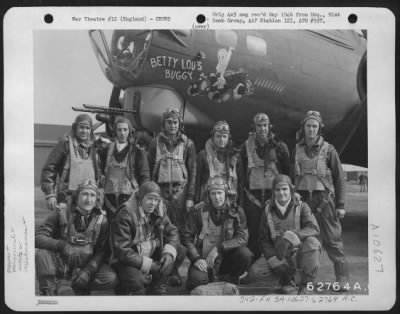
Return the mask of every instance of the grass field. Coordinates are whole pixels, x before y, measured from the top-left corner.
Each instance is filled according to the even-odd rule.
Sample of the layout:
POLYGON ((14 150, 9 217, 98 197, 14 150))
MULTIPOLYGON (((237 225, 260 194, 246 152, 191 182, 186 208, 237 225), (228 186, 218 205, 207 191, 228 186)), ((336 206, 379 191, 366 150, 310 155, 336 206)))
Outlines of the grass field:
MULTIPOLYGON (((343 239, 345 247, 345 252, 350 265, 350 287, 355 288, 346 293, 356 294, 368 294, 368 193, 359 193, 359 185, 355 184, 347 184, 346 189, 346 218, 342 221, 343 233, 343 239)), ((243 284, 239 286, 241 295, 257 295, 276 294, 276 288, 278 288, 277 280, 270 275, 267 271, 265 259, 261 258, 252 267, 251 271, 255 276, 253 281, 247 285, 243 284)), ((324 250, 321 257, 321 266, 318 273, 317 281, 322 288, 318 294, 332 294, 326 291, 327 283, 333 283, 335 279, 332 263, 329 260, 324 250)), ((35 225, 40 224, 49 212, 45 206, 43 195, 39 188, 35 188, 35 225)), ((184 295, 189 293, 184 288, 184 283, 182 287, 174 288, 168 286, 168 295, 184 295)), ((63 280, 59 291, 59 295, 74 295, 67 281, 63 280)), ((185 281, 186 280, 187 270, 190 262, 186 259, 179 271, 185 281)), ((93 291, 92 295, 113 295, 112 291, 93 291)), ((36 286, 36 294, 38 294, 38 290, 36 286)))

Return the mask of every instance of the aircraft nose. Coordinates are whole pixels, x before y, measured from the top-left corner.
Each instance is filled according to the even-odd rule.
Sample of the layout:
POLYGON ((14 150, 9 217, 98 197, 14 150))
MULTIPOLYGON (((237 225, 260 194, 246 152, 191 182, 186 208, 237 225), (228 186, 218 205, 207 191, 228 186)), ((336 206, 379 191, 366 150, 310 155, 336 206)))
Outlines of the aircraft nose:
POLYGON ((135 81, 139 78, 145 65, 150 48, 152 39, 152 30, 115 30, 112 34, 111 41, 108 40, 103 31, 99 30, 97 31, 90 31, 89 34, 93 48, 97 57, 99 64, 108 80, 116 86, 122 88, 134 85, 135 81))

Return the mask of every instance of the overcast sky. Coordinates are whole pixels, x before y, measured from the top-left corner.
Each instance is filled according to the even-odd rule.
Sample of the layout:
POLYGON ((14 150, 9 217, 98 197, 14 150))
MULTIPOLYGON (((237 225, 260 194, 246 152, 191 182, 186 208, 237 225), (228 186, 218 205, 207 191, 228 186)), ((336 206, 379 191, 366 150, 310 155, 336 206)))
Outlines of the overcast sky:
POLYGON ((112 88, 112 84, 104 76, 100 68, 89 40, 88 31, 74 30, 70 31, 58 30, 50 31, 36 31, 34 35, 34 123, 70 125, 77 114, 70 107, 75 106, 80 106, 85 103, 89 104, 107 106, 112 88))

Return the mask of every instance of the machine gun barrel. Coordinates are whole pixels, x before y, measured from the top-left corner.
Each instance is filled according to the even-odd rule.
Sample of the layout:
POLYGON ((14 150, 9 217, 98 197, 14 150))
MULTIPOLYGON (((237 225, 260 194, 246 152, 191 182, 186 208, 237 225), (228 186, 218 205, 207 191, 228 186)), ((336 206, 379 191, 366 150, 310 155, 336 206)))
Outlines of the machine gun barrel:
POLYGON ((94 110, 99 110, 103 112, 104 113, 114 114, 131 113, 137 113, 137 111, 135 110, 128 109, 124 109, 112 107, 108 107, 92 105, 83 104, 83 106, 85 109, 94 110))
POLYGON ((98 113, 114 115, 121 115, 124 113, 137 113, 137 111, 135 110, 117 108, 100 106, 90 105, 83 104, 83 108, 73 107, 71 108, 75 111, 87 112, 94 113, 98 113))

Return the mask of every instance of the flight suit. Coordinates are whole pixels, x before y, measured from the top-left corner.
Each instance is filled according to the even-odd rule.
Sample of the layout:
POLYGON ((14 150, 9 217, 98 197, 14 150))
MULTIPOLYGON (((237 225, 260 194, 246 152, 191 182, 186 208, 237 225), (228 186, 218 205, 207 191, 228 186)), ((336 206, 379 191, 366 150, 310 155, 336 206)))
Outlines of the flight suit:
POLYGON ((279 210, 274 202, 268 201, 262 213, 259 232, 259 244, 263 254, 267 261, 267 265, 271 269, 273 274, 277 275, 280 279, 280 285, 285 286, 295 282, 294 277, 299 268, 301 273, 300 286, 305 287, 309 281, 314 283, 320 263, 319 263, 321 248, 319 240, 317 238, 319 234, 319 228, 317 222, 308 205, 292 198, 284 214, 279 210), (283 240, 289 241, 290 245, 286 255, 282 257, 277 249, 283 240))
POLYGON ((308 150, 303 139, 296 145, 295 156, 294 171, 295 185, 297 192, 301 195, 303 200, 309 205, 316 217, 320 228, 320 237, 329 257, 334 264, 336 279, 340 282, 347 278, 349 274, 348 263, 345 257, 343 243, 341 235, 342 230, 340 222, 336 214, 336 209, 344 208, 345 183, 344 176, 339 157, 333 146, 328 143, 320 136, 316 143, 308 150))
POLYGON ((156 182, 160 187, 168 209, 168 214, 173 224, 177 226, 180 231, 184 224, 186 214, 186 210, 185 206, 186 200, 194 200, 195 191, 196 169, 196 153, 194 143, 185 135, 181 133, 178 135, 176 141, 172 142, 161 132, 157 137, 152 140, 149 146, 149 152, 148 157, 152 180, 156 182))
POLYGON ((35 242, 36 252, 35 256, 36 272, 39 284, 40 294, 57 295, 59 283, 58 279, 63 277, 68 279, 81 269, 86 269, 90 272, 91 278, 89 287, 86 289, 73 289, 76 295, 89 295, 91 290, 104 290, 113 289, 118 282, 118 279, 114 271, 105 262, 109 236, 108 224, 107 219, 100 209, 94 208, 87 219, 87 222, 83 222, 83 217, 76 209, 69 214, 65 208, 54 211, 47 217, 43 224, 36 229, 35 242), (67 241, 74 249, 79 254, 80 264, 72 268, 66 263, 58 249, 59 245, 63 241, 67 241))
POLYGON ((232 201, 234 200, 240 203, 238 191, 238 186, 242 183, 238 183, 242 180, 242 166, 240 156, 231 146, 224 149, 218 149, 213 143, 211 138, 205 143, 205 149, 199 152, 197 157, 196 190, 196 198, 195 196, 196 204, 206 199, 207 183, 210 177, 221 176, 228 182, 228 195, 232 201))
POLYGON ((252 133, 243 145, 241 151, 241 157, 245 174, 246 172, 243 190, 244 191, 243 202, 243 207, 245 211, 249 233, 249 241, 248 246, 254 255, 254 260, 260 257, 262 253, 258 244, 258 233, 261 215, 266 201, 271 197, 272 182, 275 176, 280 173, 289 175, 290 169, 290 161, 288 149, 285 143, 279 140, 273 135, 267 143, 263 146, 257 141, 255 133, 252 133))
POLYGON ((111 219, 116 213, 119 207, 124 203, 138 190, 140 185, 150 180, 150 174, 147 157, 144 150, 130 143, 120 151, 117 150, 116 142, 112 142, 103 152, 102 156, 104 173, 105 173, 104 192, 105 197, 104 199, 105 207, 109 219, 111 219))
POLYGON ((112 254, 111 263, 118 273, 120 280, 120 284, 116 292, 118 294, 161 294, 161 287, 167 280, 169 274, 150 273, 152 262, 159 260, 162 254, 172 254, 174 261, 173 269, 177 269, 182 263, 186 254, 186 250, 179 242, 179 237, 177 228, 173 225, 165 212, 165 208, 161 203, 156 210, 147 217, 144 213, 142 208, 139 206, 136 197, 123 205, 111 222, 111 238, 112 254))
POLYGON ((219 215, 209 202, 202 202, 196 205, 189 213, 182 236, 182 243, 188 250, 187 254, 191 264, 188 270, 188 277, 186 287, 190 290, 213 281, 218 277, 222 276, 227 277, 230 282, 237 284, 240 276, 248 269, 252 259, 252 254, 246 246, 248 239, 248 233, 245 214, 241 208, 237 206, 233 206, 227 201, 226 205, 221 211, 219 215), (215 263, 214 268, 209 268, 207 273, 199 270, 193 265, 201 258, 205 259, 209 253, 216 245, 220 254, 215 263))
POLYGON ((59 141, 50 153, 41 173, 41 190, 45 193, 46 199, 51 196, 57 196, 57 203, 67 203, 67 198, 77 187, 80 182, 87 179, 92 179, 97 182, 101 176, 100 162, 96 144, 92 142, 86 144, 82 143, 78 143, 77 138, 69 135, 59 141))

